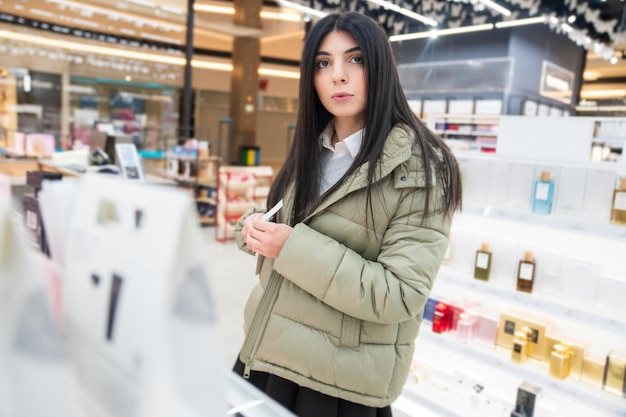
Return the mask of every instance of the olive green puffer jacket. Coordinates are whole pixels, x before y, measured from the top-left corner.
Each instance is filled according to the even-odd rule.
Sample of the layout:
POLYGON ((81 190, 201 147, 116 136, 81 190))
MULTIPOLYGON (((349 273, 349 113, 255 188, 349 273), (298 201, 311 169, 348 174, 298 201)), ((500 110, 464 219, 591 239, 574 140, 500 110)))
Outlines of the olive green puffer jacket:
MULTIPOLYGON (((362 167, 303 222, 296 225, 276 259, 259 257, 257 267, 260 283, 252 292, 245 309, 246 338, 240 354, 248 374, 250 370, 265 371, 328 395, 373 407, 386 407, 399 397, 408 374, 424 306, 448 244, 451 216, 445 217, 439 209, 442 190, 433 187, 429 218, 423 226, 424 180, 419 149, 405 130, 397 126, 390 132, 383 151, 382 168, 373 188, 374 221, 366 222, 366 165, 362 167)), ((282 215, 284 223, 291 212, 292 190, 283 197, 282 215)), ((240 249, 247 250, 239 232, 247 212, 238 223, 235 233, 240 249)))

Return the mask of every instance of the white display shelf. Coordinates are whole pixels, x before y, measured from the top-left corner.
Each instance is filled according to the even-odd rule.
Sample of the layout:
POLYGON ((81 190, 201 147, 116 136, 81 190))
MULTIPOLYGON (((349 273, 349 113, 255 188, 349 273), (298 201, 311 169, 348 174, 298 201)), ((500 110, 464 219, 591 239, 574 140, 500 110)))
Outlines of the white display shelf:
MULTIPOLYGON (((534 385, 541 387, 551 404, 543 404, 557 409, 557 413, 547 412, 542 414, 551 416, 578 415, 589 417, 603 416, 610 417, 626 417, 626 400, 617 396, 570 378, 562 381, 551 378, 546 367, 541 362, 531 359, 521 366, 510 361, 510 351, 503 348, 491 348, 475 343, 460 343, 452 333, 435 334, 429 329, 423 328, 417 340, 418 349, 415 357, 419 357, 421 344, 425 344, 431 351, 428 356, 433 355, 433 349, 439 357, 437 362, 446 364, 450 371, 461 362, 463 367, 476 369, 486 380, 498 373, 503 374, 494 377, 492 382, 487 382, 485 389, 509 393, 511 404, 515 401, 516 386, 523 381, 527 381, 534 385), (574 414, 564 412, 568 409, 574 410, 574 414)), ((412 384, 408 382, 403 393, 415 402, 429 402, 432 410, 437 410, 442 416, 463 417, 493 416, 479 411, 469 411, 460 400, 452 401, 444 395, 437 396, 434 391, 416 389, 421 384, 412 384)))
MULTIPOLYGON (((500 282, 487 282, 476 280, 460 271, 445 267, 440 270, 437 280, 443 284, 450 284, 456 286, 461 292, 472 291, 527 309, 579 322, 594 328, 616 334, 626 335, 626 317, 622 314, 603 312, 598 309, 566 301, 561 298, 539 293, 524 293, 511 288, 507 288, 500 282)), ((437 290, 446 293, 445 289, 438 285, 437 290)))
POLYGON ((547 227, 552 229, 579 233, 588 236, 594 236, 614 239, 626 241, 626 226, 617 225, 606 222, 607 223, 575 216, 567 216, 554 213, 550 214, 537 214, 529 210, 525 210, 492 205, 483 205, 474 203, 468 204, 463 204, 463 213, 468 214, 475 215, 536 226, 547 227))

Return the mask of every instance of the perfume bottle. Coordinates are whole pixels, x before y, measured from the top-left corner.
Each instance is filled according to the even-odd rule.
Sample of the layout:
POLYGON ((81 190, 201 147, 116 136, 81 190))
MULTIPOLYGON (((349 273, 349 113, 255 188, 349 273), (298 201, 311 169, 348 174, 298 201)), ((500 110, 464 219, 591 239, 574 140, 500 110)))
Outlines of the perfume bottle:
POLYGON ((551 355, 549 373, 551 377, 560 380, 567 378, 571 373, 572 355, 570 346, 564 343, 559 343, 553 347, 551 355))
POLYGON ((534 281, 535 269, 536 264, 531 251, 526 251, 523 259, 519 261, 519 265, 518 269, 516 290, 524 292, 532 293, 534 281))
POLYGON ((452 310, 446 303, 439 301, 436 305, 433 315, 432 330, 436 333, 442 333, 446 332, 450 330, 452 314, 452 310))
POLYGON ((436 303, 437 305, 437 300, 431 297, 429 297, 425 305, 423 315, 423 320, 425 320, 431 322, 433 321, 433 316, 435 311, 436 303))
POLYGON ((624 177, 619 177, 615 188, 613 194, 611 209, 610 222, 617 225, 626 225, 626 176, 622 176, 624 177))
POLYGON ((602 383, 603 390, 607 391, 622 397, 626 397, 626 354, 614 352, 610 352, 606 359, 605 369, 603 377, 603 385, 602 383))
POLYGON ((554 182, 550 177, 550 172, 546 171, 542 171, 540 179, 535 182, 532 205, 532 211, 536 213, 545 214, 550 214, 554 195, 554 182))
POLYGON ((459 316, 458 323, 457 321, 456 335, 458 342, 466 343, 473 340, 473 339, 477 324, 477 318, 473 314, 466 312, 462 312, 459 316))
POLYGON ((489 245, 487 242, 483 242, 480 250, 477 250, 475 260, 474 274, 474 278, 479 280, 488 281, 489 279, 491 268, 492 253, 489 249, 489 245))
POLYGON ((523 364, 528 357, 528 350, 527 333, 520 331, 521 332, 516 332, 513 341, 512 349, 511 354, 511 361, 518 364, 523 364))

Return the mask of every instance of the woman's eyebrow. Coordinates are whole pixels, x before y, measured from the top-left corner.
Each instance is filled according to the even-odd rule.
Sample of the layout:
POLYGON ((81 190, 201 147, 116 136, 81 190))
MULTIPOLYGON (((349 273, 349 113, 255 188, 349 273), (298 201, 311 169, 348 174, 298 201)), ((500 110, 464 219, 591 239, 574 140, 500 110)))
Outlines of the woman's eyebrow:
MULTIPOLYGON (((343 55, 348 54, 357 51, 361 51, 361 47, 357 46, 346 50, 343 55)), ((331 55, 329 52, 323 51, 317 51, 316 54, 316 56, 322 55, 326 56, 330 56, 331 55)))

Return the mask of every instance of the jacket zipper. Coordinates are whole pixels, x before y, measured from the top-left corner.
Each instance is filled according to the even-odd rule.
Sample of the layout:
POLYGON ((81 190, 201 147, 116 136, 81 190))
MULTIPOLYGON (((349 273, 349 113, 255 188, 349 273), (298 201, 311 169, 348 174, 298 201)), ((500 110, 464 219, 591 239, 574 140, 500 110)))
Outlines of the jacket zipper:
POLYGON ((242 356, 244 359, 244 372, 243 377, 249 380, 252 362, 261 341, 271 314, 272 308, 277 298, 279 290, 283 277, 275 271, 272 271, 268 284, 264 291, 261 299, 258 308, 242 347, 242 356))

